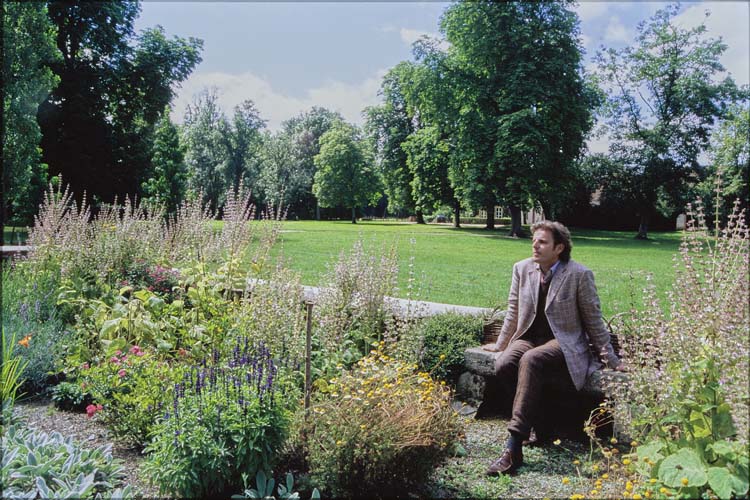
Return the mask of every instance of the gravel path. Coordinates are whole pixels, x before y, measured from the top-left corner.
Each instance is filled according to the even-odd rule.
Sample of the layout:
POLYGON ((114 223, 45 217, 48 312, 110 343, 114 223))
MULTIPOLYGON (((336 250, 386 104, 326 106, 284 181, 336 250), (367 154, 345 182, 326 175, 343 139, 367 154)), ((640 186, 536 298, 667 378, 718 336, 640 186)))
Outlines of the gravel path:
POLYGON ((88 418, 85 413, 76 413, 57 410, 49 399, 33 399, 15 403, 14 414, 22 418, 29 427, 48 433, 56 431, 67 437, 71 436, 87 448, 94 448, 108 444, 112 444, 112 455, 123 463, 126 476, 125 483, 131 485, 145 496, 153 498, 158 497, 158 489, 150 485, 140 471, 143 457, 139 450, 124 446, 111 438, 107 429, 96 421, 88 418))

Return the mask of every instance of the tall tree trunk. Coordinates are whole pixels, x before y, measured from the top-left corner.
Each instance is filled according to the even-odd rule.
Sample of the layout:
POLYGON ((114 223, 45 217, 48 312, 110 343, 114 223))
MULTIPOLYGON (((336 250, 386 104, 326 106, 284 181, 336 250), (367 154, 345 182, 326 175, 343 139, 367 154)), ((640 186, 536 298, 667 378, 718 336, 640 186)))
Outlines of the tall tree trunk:
POLYGON ((638 232, 635 238, 642 240, 648 240, 648 227, 649 219, 648 215, 642 215, 640 216, 640 220, 638 232))
POLYGON ((316 198, 315 205, 315 220, 320 221, 320 207, 318 203, 318 201, 316 198))
POLYGON ((487 216, 485 229, 493 230, 495 227, 495 218, 494 201, 487 202, 486 208, 487 216))
POLYGON ((540 201, 541 208, 543 213, 544 219, 549 220, 555 220, 556 216, 557 215, 553 213, 553 210, 550 203, 544 202, 545 201, 540 201))
POLYGON ((356 208, 354 207, 352 207, 352 223, 355 224, 357 223, 356 218, 356 208))
POLYGON ((458 199, 454 199, 454 218, 453 227, 458 228, 460 227, 460 202, 458 199))
POLYGON ((511 228, 508 236, 517 237, 524 237, 525 235, 523 232, 521 225, 521 209, 517 206, 512 205, 508 206, 511 217, 511 228))
POLYGON ((421 209, 417 210, 416 211, 416 220, 417 224, 426 224, 423 213, 421 209))

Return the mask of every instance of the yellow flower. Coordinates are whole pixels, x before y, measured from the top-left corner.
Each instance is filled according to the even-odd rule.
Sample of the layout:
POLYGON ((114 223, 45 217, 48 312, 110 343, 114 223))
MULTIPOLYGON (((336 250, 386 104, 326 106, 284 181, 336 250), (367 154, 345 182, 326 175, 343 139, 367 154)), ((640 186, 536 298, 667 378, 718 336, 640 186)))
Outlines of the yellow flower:
POLYGON ((638 446, 638 442, 636 441, 632 441, 630 444, 631 447, 636 447, 638 446))
POLYGON ((622 463, 625 465, 629 465, 631 462, 631 460, 626 458, 624 459, 623 459, 622 463))
POLYGON ((599 468, 598 464, 594 464, 592 467, 593 472, 594 471, 598 471, 599 469, 599 468))
POLYGON ((613 444, 617 444, 618 441, 617 440, 615 437, 613 437, 610 439, 610 443, 613 444))
POLYGON ((366 427, 366 426, 365 424, 361 424, 360 427, 363 431, 366 427))
POLYGON ((649 483, 651 484, 655 484, 657 481, 658 480, 654 478, 650 478, 652 479, 649 479, 649 483))
POLYGON ((446 359, 446 355, 445 354, 441 354, 439 358, 441 361, 445 359, 446 359))
POLYGON ((650 498, 651 496, 651 490, 646 490, 644 494, 644 495, 646 498, 650 498))
POLYGON ((570 483, 570 479, 567 477, 563 477, 562 479, 562 483, 564 484, 568 484, 570 483))
POLYGON ((573 461, 573 464, 576 465, 580 465, 580 461, 577 459, 573 461))
POLYGON ((667 488, 665 487, 661 487, 659 491, 663 494, 667 494, 668 492, 667 488))
POLYGON ((683 486, 687 486, 689 482, 689 481, 686 477, 682 477, 684 478, 681 478, 681 483, 683 486))
POLYGON ((642 496, 640 494, 636 493, 632 495, 632 499, 635 500, 642 500, 642 496))
POLYGON ((600 476, 604 479, 608 479, 609 477, 608 473, 605 473, 600 476))
POLYGON ((343 445, 343 441, 339 440, 337 441, 336 442, 336 446, 341 446, 343 445))
POLYGON ((590 495, 593 497, 596 497, 598 494, 599 493, 597 489, 594 489, 590 491, 590 495))
POLYGON ((626 490, 628 491, 632 491, 633 487, 633 483, 631 481, 627 481, 625 487, 626 490))
POLYGON ((553 443, 555 445, 559 445, 561 444, 561 440, 560 439, 556 439, 553 443))

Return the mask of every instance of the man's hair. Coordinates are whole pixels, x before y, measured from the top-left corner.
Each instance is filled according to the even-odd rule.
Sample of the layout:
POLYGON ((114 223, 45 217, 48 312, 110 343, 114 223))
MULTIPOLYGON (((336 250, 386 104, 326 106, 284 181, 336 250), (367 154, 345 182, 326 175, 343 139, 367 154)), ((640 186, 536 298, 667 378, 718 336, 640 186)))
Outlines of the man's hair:
POLYGON ((544 220, 532 225, 532 234, 538 230, 547 230, 552 234, 554 245, 562 244, 564 246, 563 250, 559 256, 559 260, 566 262, 570 260, 572 245, 570 233, 568 229, 562 224, 555 221, 544 220))

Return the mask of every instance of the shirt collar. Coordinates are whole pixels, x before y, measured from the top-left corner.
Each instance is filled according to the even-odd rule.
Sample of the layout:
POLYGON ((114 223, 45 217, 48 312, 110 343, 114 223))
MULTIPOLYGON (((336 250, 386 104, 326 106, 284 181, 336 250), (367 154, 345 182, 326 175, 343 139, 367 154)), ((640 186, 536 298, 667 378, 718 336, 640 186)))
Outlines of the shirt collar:
MULTIPOLYGON (((560 266, 561 262, 559 259, 558 261, 556 261, 550 269, 550 276, 554 275, 554 272, 555 274, 557 268, 560 266)), ((536 269, 540 271, 541 271, 541 268, 539 264, 536 264, 536 269)))

